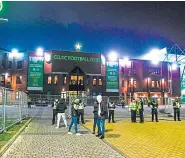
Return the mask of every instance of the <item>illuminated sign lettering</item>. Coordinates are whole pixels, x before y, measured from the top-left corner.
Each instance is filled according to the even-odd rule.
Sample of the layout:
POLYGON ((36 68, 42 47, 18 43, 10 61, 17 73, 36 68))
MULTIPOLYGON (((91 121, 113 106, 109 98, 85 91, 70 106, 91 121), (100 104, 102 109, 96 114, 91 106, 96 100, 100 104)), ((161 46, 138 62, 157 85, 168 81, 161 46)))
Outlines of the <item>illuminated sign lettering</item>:
POLYGON ((92 62, 100 62, 100 58, 87 57, 79 56, 68 56, 54 55, 53 58, 55 60, 60 60, 73 61, 77 61, 92 62))

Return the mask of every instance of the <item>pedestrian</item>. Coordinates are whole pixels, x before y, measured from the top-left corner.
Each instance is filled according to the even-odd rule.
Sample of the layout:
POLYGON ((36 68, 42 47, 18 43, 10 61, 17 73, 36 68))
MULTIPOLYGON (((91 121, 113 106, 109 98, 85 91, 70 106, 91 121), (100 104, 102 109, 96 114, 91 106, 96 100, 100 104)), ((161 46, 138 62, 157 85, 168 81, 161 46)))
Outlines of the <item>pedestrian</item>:
POLYGON ((158 105, 155 101, 154 99, 153 99, 150 105, 151 105, 152 113, 152 123, 154 120, 154 114, 155 116, 156 122, 160 122, 158 120, 158 112, 157 108, 158 110, 158 105))
POLYGON ((121 102, 122 108, 125 108, 125 104, 124 99, 121 99, 121 102))
MULTIPOLYGON (((98 119, 98 106, 99 104, 97 100, 94 104, 94 112, 93 110, 94 118, 93 131, 92 135, 93 133, 94 135, 96 131, 96 127, 98 124, 97 125, 98 119)), ((99 126, 98 129, 98 135, 101 135, 101 130, 99 126)), ((99 125, 100 125, 100 124, 99 123, 99 125)))
POLYGON ((76 135, 80 135, 82 134, 78 133, 78 121, 77 123, 78 115, 78 111, 79 103, 79 99, 75 99, 74 103, 71 108, 71 117, 72 115, 71 121, 68 132, 68 134, 73 134, 71 131, 71 129, 74 123, 75 129, 75 131, 76 135))
POLYGON ((136 116, 137 104, 135 98, 132 98, 134 99, 130 102, 131 116, 131 121, 132 123, 136 123, 136 116))
POLYGON ((111 120, 111 116, 112 118, 112 122, 115 123, 114 118, 114 111, 116 107, 114 102, 112 101, 111 100, 108 104, 109 116, 109 124, 111 120))
POLYGON ((178 121, 182 121, 180 119, 180 108, 181 106, 177 98, 173 103, 174 115, 174 121, 176 121, 176 116, 178 119, 178 121))
POLYGON ((63 120, 66 128, 67 128, 67 123, 65 115, 65 111, 67 108, 67 106, 64 99, 60 99, 59 103, 56 105, 57 119, 57 127, 55 128, 59 128, 61 119, 61 116, 63 120))
POLYGON ((100 135, 100 139, 104 139, 105 129, 105 120, 107 117, 107 113, 108 113, 106 104, 102 102, 102 96, 100 95, 97 96, 98 106, 98 121, 97 119, 98 130, 99 132, 97 136, 98 138, 100 135))
POLYGON ((28 108, 31 108, 31 104, 32 102, 30 96, 28 99, 28 108))
POLYGON ((56 124, 55 123, 56 117, 57 116, 56 107, 58 103, 58 99, 56 99, 53 103, 52 105, 53 111, 52 125, 56 124))
POLYGON ((82 124, 85 124, 84 119, 84 104, 80 99, 79 103, 78 112, 78 125, 79 123, 80 117, 81 115, 81 120, 82 124))
POLYGON ((144 112, 143 103, 142 99, 140 98, 137 103, 137 109, 139 113, 140 119, 140 123, 144 123, 144 119, 143 112, 144 112))

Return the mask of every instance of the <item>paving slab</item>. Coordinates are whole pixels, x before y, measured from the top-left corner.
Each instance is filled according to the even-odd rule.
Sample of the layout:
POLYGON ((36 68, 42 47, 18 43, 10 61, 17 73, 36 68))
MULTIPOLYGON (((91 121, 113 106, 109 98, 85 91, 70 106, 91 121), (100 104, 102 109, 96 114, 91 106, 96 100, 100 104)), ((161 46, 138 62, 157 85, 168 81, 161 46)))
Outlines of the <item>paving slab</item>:
MULTIPOLYGON (((98 138, 93 135, 87 130, 82 126, 79 127, 79 131, 83 134, 81 136, 71 135, 67 135, 67 129, 61 125, 61 128, 57 129, 56 130, 55 125, 51 126, 51 116, 52 112, 50 108, 42 108, 42 110, 39 109, 38 115, 33 120, 25 130, 16 140, 4 154, 1 158, 111 158, 109 157, 116 158, 122 158, 123 156, 115 150, 98 138)), ((68 122, 69 124, 69 119, 68 122)))

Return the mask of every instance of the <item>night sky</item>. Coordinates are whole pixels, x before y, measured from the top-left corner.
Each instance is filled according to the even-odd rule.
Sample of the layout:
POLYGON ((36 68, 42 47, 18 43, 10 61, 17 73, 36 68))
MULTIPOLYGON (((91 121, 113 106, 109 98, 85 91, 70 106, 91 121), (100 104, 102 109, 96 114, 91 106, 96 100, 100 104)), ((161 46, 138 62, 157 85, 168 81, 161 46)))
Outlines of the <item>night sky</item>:
POLYGON ((134 57, 147 52, 151 48, 156 47, 154 48, 172 47, 175 42, 181 47, 185 48, 185 2, 4 2, 4 9, 0 13, 0 18, 8 18, 10 22, 0 22, 0 48, 11 50, 14 46, 20 50, 35 50, 36 46, 41 46, 45 49, 49 50, 51 49, 74 50, 74 46, 76 42, 80 42, 83 46, 82 51, 89 52, 98 52, 106 54, 113 49, 118 52, 123 56, 128 55, 134 57))

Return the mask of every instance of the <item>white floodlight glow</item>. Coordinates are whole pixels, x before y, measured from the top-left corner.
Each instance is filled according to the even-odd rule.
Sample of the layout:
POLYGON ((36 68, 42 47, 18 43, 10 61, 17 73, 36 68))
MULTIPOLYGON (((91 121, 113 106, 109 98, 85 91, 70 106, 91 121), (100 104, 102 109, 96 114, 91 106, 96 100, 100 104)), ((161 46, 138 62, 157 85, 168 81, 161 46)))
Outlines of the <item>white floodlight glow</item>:
POLYGON ((160 62, 156 60, 152 60, 152 62, 155 66, 156 65, 160 62))
POLYGON ((118 57, 117 52, 110 52, 108 56, 109 61, 117 61, 118 57))
POLYGON ((51 61, 51 55, 47 53, 45 53, 45 57, 44 55, 45 60, 47 63, 51 61))
POLYGON ((5 73, 5 79, 7 79, 9 74, 7 73, 5 73))
POLYGON ((104 56, 102 54, 101 57, 102 65, 105 65, 106 61, 104 56))
POLYGON ((39 56, 43 56, 44 52, 43 48, 39 47, 38 49, 37 47, 36 54, 39 56))
POLYGON ((173 63, 172 66, 172 70, 177 70, 178 66, 176 63, 173 63))
POLYGON ((16 49, 12 49, 11 54, 10 52, 10 56, 15 57, 18 55, 18 50, 16 49))

